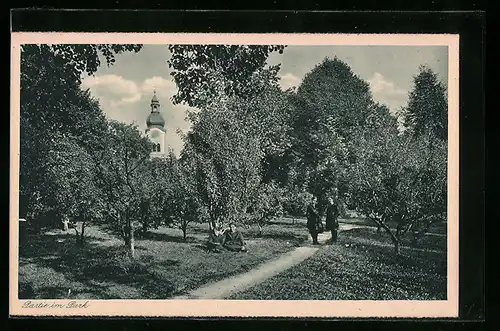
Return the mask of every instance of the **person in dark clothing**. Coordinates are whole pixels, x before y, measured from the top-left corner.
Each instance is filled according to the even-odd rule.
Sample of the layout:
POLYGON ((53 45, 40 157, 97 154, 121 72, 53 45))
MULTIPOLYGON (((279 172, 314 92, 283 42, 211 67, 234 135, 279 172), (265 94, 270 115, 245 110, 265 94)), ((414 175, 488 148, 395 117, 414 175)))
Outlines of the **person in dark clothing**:
POLYGON ((326 212, 326 229, 331 231, 331 242, 332 244, 337 241, 338 231, 339 225, 338 221, 339 211, 338 205, 331 196, 328 200, 328 204, 326 212))
POLYGON ((312 238, 313 244, 313 245, 317 245, 318 243, 318 226, 320 221, 320 217, 318 212, 316 208, 316 205, 317 199, 314 197, 309 205, 308 204, 307 211, 307 227, 312 238))
POLYGON ((237 230, 235 224, 231 222, 229 229, 225 231, 224 235, 224 239, 223 246, 227 249, 233 251, 240 251, 245 252, 247 251, 245 242, 243 237, 240 231, 237 230))
POLYGON ((219 252, 219 250, 222 246, 224 242, 224 238, 225 238, 223 231, 218 228, 214 226, 210 228, 209 234, 208 243, 208 249, 213 252, 219 252))

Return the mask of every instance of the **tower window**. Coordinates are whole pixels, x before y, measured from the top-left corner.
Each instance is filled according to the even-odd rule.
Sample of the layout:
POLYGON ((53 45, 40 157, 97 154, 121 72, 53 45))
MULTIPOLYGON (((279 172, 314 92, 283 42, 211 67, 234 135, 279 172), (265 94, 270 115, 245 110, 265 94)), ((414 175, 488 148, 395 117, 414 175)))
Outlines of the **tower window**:
POLYGON ((159 143, 158 142, 156 146, 157 152, 160 152, 161 151, 161 147, 159 143))

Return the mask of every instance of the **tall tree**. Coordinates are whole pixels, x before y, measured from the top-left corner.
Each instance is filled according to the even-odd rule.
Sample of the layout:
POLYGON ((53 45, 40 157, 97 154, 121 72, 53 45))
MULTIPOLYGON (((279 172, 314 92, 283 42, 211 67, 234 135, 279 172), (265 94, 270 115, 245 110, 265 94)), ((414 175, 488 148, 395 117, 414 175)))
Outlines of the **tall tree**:
MULTIPOLYGON (((273 200, 271 190, 279 187, 270 183, 275 179, 285 180, 287 171, 286 162, 291 144, 289 139, 291 128, 289 118, 292 106, 289 94, 279 88, 277 74, 280 66, 268 66, 266 60, 271 52, 282 52, 285 46, 235 46, 231 45, 199 46, 174 45, 169 48, 173 54, 169 64, 173 71, 172 75, 179 89, 178 94, 173 98, 176 103, 184 102, 201 110, 189 116, 194 128, 186 137, 186 145, 183 155, 184 163, 190 166, 196 175, 197 190, 201 204, 200 215, 206 215, 212 224, 238 218, 243 221, 251 203, 254 207, 252 211, 254 217, 247 218, 251 223, 258 210, 267 216, 274 212, 261 204, 255 204, 259 195, 269 197, 268 202, 273 200)), ((281 208, 272 202, 272 207, 281 208)))
POLYGON ((285 188, 275 181, 264 183, 262 183, 258 186, 256 191, 249 203, 246 212, 246 219, 248 224, 257 224, 259 231, 259 235, 262 235, 263 227, 267 223, 274 218, 277 218, 283 216, 284 209, 284 204, 286 199, 285 188))
POLYGON ((363 126, 369 110, 374 105, 368 83, 358 77, 346 63, 335 57, 334 59, 326 58, 306 75, 298 89, 296 101, 297 111, 295 122, 298 126, 299 133, 303 135, 303 141, 310 141, 311 146, 320 148, 323 144, 322 139, 335 129, 342 137, 346 138, 355 132, 359 126, 363 126))
POLYGON ((171 193, 168 202, 170 212, 177 226, 182 230, 184 242, 187 238, 187 230, 189 223, 194 221, 203 222, 203 215, 201 211, 201 203, 199 197, 196 193, 196 181, 191 171, 190 165, 177 159, 173 153, 170 153, 169 158, 169 169, 171 181, 171 193))
POLYGON ((425 135, 428 131, 436 137, 442 140, 447 140, 448 109, 446 88, 437 75, 428 66, 420 66, 418 75, 413 78, 413 88, 409 95, 409 101, 407 107, 403 110, 405 127, 415 136, 425 135))
POLYGON ((99 54, 104 55, 107 64, 111 65, 114 61, 114 54, 126 51, 140 51, 141 45, 41 45, 30 44, 22 46, 21 57, 21 73, 20 146, 21 150, 20 181, 20 213, 34 219, 41 213, 46 212, 47 208, 40 206, 40 197, 48 194, 43 190, 47 185, 46 181, 47 177, 41 166, 55 142, 54 137, 60 133, 64 135, 72 135, 77 142, 87 148, 96 148, 102 144, 98 141, 103 135, 106 130, 106 120, 97 102, 91 98, 89 93, 80 89, 80 81, 83 74, 94 74, 100 64, 99 54))
MULTIPOLYGON (((289 170, 289 165, 292 159, 292 135, 291 116, 294 111, 290 93, 282 91, 279 87, 268 85, 266 88, 249 100, 236 98, 232 100, 232 105, 238 113, 243 124, 252 135, 260 140, 264 155, 262 162, 262 181, 264 185, 274 180, 283 185, 286 183, 289 170)), ((266 82, 261 83, 263 86, 266 82)))
POLYGON ((367 119, 374 105, 368 83, 357 76, 346 63, 336 58, 326 58, 305 76, 294 98, 295 111, 292 117, 293 135, 293 149, 296 155, 295 169, 308 184, 310 192, 315 194, 319 199, 320 204, 325 203, 325 195, 342 182, 341 176, 347 164, 349 150, 353 150, 352 140, 367 123, 367 119))
POLYGON ((151 191, 155 189, 150 186, 151 181, 147 179, 148 174, 147 165, 152 147, 152 143, 147 137, 143 137, 135 125, 128 125, 111 120, 104 148, 91 154, 95 165, 99 185, 104 193, 104 197, 116 229, 121 232, 125 245, 128 249, 131 259, 135 256, 134 237, 135 230, 139 227, 144 206, 143 203, 151 198, 151 191))
POLYGON ((249 98, 256 92, 260 91, 262 86, 258 84, 262 77, 277 84, 278 79, 276 75, 279 70, 279 66, 267 66, 266 62, 269 54, 276 51, 282 53, 285 46, 265 45, 170 45, 169 49, 172 55, 168 62, 169 67, 172 68, 172 75, 179 91, 172 97, 175 104, 183 102, 192 107, 202 108, 216 95, 221 94, 219 83, 223 82, 222 92, 229 97, 236 96, 249 98))
POLYGON ((77 233, 77 239, 80 244, 84 242, 86 225, 93 220, 102 220, 104 215, 105 208, 102 193, 97 185, 93 164, 90 156, 84 148, 78 144, 77 140, 70 136, 58 135, 52 148, 48 153, 46 161, 42 166, 47 177, 47 190, 50 194, 45 195, 46 203, 58 211, 60 215, 71 218, 74 224, 74 228, 77 233), (80 232, 75 221, 81 221, 80 232))
POLYGON ((23 47, 36 47, 42 49, 46 49, 42 52, 48 52, 58 59, 74 80, 79 82, 83 73, 93 75, 98 69, 101 64, 101 58, 104 58, 106 65, 111 66, 115 61, 115 55, 127 52, 138 52, 144 47, 140 44, 54 44, 46 45, 23 45, 23 47))
POLYGON ((222 104, 217 107, 204 109, 200 114, 191 131, 186 137, 186 145, 182 153, 182 160, 192 168, 191 173, 195 176, 196 184, 196 190, 203 208, 210 221, 210 226, 223 222, 235 220, 237 216, 245 212, 250 199, 255 192, 260 182, 261 176, 260 166, 263 155, 259 138, 253 135, 251 129, 243 124, 236 109, 229 104, 222 104))
POLYGON ((446 145, 442 142, 435 143, 433 149, 429 149, 429 136, 421 139, 413 139, 409 136, 397 134, 396 125, 393 121, 393 126, 380 126, 378 130, 367 130, 361 135, 356 138, 356 151, 354 156, 355 160, 349 169, 349 192, 352 196, 356 208, 363 213, 379 227, 385 230, 392 240, 394 245, 395 253, 399 254, 402 235, 411 230, 422 229, 421 224, 427 224, 446 219, 446 145))
POLYGON ((145 170, 143 178, 144 191, 143 200, 141 204, 141 216, 142 230, 143 234, 147 232, 150 227, 157 228, 161 225, 171 225, 173 220, 172 205, 172 199, 174 192, 175 179, 172 172, 173 162, 176 162, 175 156, 170 155, 166 158, 153 158, 145 164, 145 170))

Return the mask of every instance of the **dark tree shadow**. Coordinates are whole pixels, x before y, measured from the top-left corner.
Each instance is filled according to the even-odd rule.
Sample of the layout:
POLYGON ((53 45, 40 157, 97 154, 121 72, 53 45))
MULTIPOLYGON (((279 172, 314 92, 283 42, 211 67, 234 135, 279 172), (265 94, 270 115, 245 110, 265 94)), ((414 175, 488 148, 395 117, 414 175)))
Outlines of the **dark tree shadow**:
POLYGON ((267 234, 265 233, 261 235, 261 238, 269 238, 281 240, 293 241, 297 241, 301 242, 305 240, 308 237, 305 235, 299 235, 291 233, 273 234, 267 234))
MULTIPOLYGON (((401 239, 401 248, 407 248, 428 249, 446 252, 447 248, 447 240, 446 236, 441 236, 425 235, 416 241, 413 241, 413 237, 411 233, 405 233, 401 239)), ((378 233, 376 232, 375 228, 355 228, 343 231, 344 235, 349 237, 370 240, 387 244, 392 245, 390 237, 385 231, 378 233)))
MULTIPOLYGON (((91 241, 80 247, 76 245, 74 240, 68 240, 68 235, 37 235, 30 237, 28 242, 24 242, 20 247, 20 258, 29 258, 31 263, 44 267, 50 268, 57 272, 64 274, 66 278, 83 284, 85 289, 79 291, 101 299, 117 299, 121 297, 112 297, 106 293, 107 288, 113 284, 129 286, 139 290, 142 294, 141 298, 154 299, 168 297, 174 290, 173 286, 167 279, 159 279, 149 268, 154 260, 150 258, 143 258, 139 255, 134 262, 127 258, 127 253, 124 246, 116 246, 107 247, 91 241), (100 285, 95 283, 108 284, 100 285)), ((41 297, 55 299, 66 298, 68 289, 56 286, 37 289, 37 294, 30 285, 20 284, 19 296, 25 299, 33 299, 41 297)), ((142 247, 138 244, 137 249, 141 251, 142 247)), ((167 262, 172 266, 175 262, 167 262)))
POLYGON ((36 296, 36 294, 33 288, 30 284, 19 282, 18 287, 18 299, 26 299, 35 298, 36 296))
POLYGON ((296 219, 296 220, 293 224, 291 219, 286 220, 280 219, 276 219, 278 220, 273 220, 268 222, 268 225, 280 225, 285 226, 291 228, 300 228, 304 227, 305 221, 301 219, 296 219))
POLYGON ((208 236, 209 231, 207 230, 209 229, 198 227, 191 227, 193 228, 188 228, 188 235, 189 233, 196 234, 203 234, 208 236))
POLYGON ((265 229, 263 233, 259 235, 258 232, 251 232, 246 234, 246 237, 249 239, 259 238, 264 239, 269 239, 278 240, 289 241, 297 243, 301 243, 307 240, 308 236, 306 233, 302 234, 298 234, 293 232, 278 232, 280 233, 266 232, 265 229))
POLYGON ((153 232, 149 231, 145 233, 143 233, 136 239, 143 240, 159 241, 163 242, 184 243, 196 243, 201 241, 199 239, 188 235, 185 241, 182 236, 175 236, 163 233, 153 232))
POLYGON ((207 242, 203 243, 199 243, 192 246, 193 247, 208 253, 210 253, 212 252, 208 246, 207 242))

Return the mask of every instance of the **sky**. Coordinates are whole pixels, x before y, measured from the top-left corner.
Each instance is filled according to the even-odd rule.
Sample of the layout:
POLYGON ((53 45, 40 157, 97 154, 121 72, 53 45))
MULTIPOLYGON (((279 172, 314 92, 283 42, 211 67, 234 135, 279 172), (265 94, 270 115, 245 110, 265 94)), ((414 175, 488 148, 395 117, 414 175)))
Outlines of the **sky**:
MULTIPOLYGON (((446 86, 447 85, 448 69, 448 52, 446 46, 288 46, 282 54, 275 53, 269 57, 268 63, 272 65, 281 63, 280 83, 283 88, 299 85, 304 76, 326 57, 337 57, 348 64, 355 74, 369 83, 374 100, 386 105, 394 113, 408 102, 408 94, 412 87, 413 78, 418 72, 418 66, 425 64, 435 71, 446 86)), ((146 127, 145 121, 150 112, 150 101, 155 90, 161 105, 160 111, 165 119, 167 134, 167 143, 177 155, 182 148, 182 140, 176 131, 180 130, 186 132, 191 126, 185 119, 188 107, 184 105, 173 105, 170 99, 176 92, 177 88, 171 77, 167 62, 170 57, 168 45, 145 45, 139 53, 126 53, 117 55, 115 64, 110 67, 102 65, 96 73, 83 79, 82 89, 90 89, 92 95, 99 100, 101 107, 108 118, 128 123, 135 122, 143 132, 146 127)))

